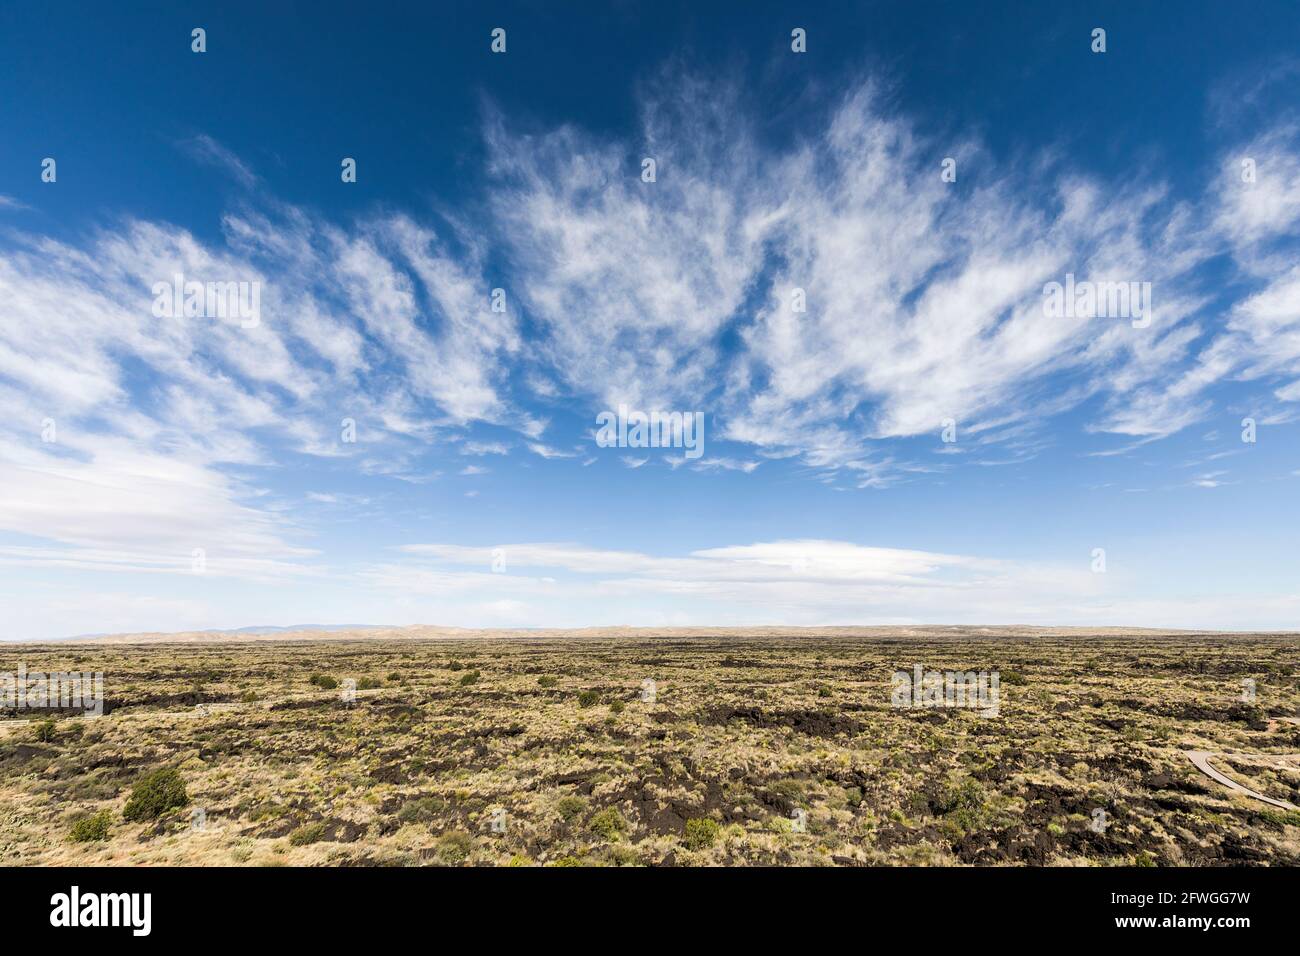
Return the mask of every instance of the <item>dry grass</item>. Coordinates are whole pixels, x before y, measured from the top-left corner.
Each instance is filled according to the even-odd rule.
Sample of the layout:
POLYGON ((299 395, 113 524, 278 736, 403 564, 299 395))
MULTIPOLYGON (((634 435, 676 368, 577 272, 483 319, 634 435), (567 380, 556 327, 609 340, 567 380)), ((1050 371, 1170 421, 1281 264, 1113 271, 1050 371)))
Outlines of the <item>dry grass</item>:
MULTIPOLYGON (((1300 654, 1295 636, 1052 634, 1036 637, 867 633, 858 635, 545 639, 372 640, 2 647, 0 669, 104 671, 108 713, 99 719, 59 719, 52 739, 41 740, 22 712, 0 722, 0 864, 517 865, 1158 864, 1300 864, 1300 817, 1232 793, 1195 771, 1185 751, 1271 755, 1300 754, 1300 691, 1295 683, 1300 654), (967 710, 909 710, 890 707, 890 675, 918 663, 938 669, 1015 671, 1024 683, 1002 683, 1000 716, 984 719, 967 710), (158 766, 178 766, 192 804, 150 822, 127 823, 121 813, 135 780, 158 766), (68 841, 76 820, 106 809, 113 820, 107 840, 68 841), (314 675, 359 681, 355 705, 308 681, 314 675), (1243 677, 1257 681, 1256 704, 1241 703, 1243 677), (645 678, 658 682, 655 704, 639 700, 645 678), (1097 809, 1106 811, 1104 833, 1089 828, 1097 809), (504 808, 505 833, 492 830, 495 808, 504 808), (806 833, 790 822, 797 808, 806 813, 806 833), (207 816, 202 830, 190 826, 195 807, 207 816)), ((1280 760, 1219 762, 1226 773, 1269 796, 1300 803, 1300 770, 1280 760)))

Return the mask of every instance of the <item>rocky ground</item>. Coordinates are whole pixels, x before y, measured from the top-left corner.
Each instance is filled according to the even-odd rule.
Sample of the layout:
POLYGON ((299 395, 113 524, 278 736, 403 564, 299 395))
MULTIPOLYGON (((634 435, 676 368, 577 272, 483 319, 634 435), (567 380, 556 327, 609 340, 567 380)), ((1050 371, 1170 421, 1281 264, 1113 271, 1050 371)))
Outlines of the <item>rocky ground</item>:
POLYGON ((1217 770, 1262 795, 1300 805, 1300 640, 1294 635, 983 634, 872 631, 853 634, 490 636, 426 640, 380 636, 326 640, 0 645, 0 671, 103 671, 106 713, 90 719, 13 709, 0 712, 0 864, 497 865, 1300 865, 1300 814, 1230 790, 1192 766, 1188 752, 1210 751, 1217 770), (894 707, 890 675, 914 667, 998 673, 1000 701, 995 717, 970 708, 894 707), (138 783, 158 768, 176 768, 185 793, 151 812, 122 815, 138 783), (642 700, 644 681, 654 680, 654 701, 642 700))

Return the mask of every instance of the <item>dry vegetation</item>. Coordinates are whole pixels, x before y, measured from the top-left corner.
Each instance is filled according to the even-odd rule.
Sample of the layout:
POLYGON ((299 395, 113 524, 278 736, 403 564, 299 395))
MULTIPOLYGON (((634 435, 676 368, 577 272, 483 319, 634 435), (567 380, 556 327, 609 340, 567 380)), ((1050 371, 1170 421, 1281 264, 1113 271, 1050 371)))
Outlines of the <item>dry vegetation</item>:
POLYGON ((1219 771, 1268 796, 1300 804, 1299 646, 1294 635, 1234 636, 900 634, 874 631, 852 636, 650 637, 291 641, 131 645, 107 643, 0 647, 0 671, 104 671, 107 713, 99 718, 31 719, 31 712, 0 714, 0 864, 441 865, 1300 864, 1300 815, 1232 792, 1194 769, 1186 752, 1212 751, 1219 771), (998 670, 1002 676, 1000 717, 983 719, 970 711, 891 708, 890 674, 915 663, 938 669, 998 670), (330 681, 357 680, 356 704, 347 707, 330 681), (657 681, 656 702, 639 700, 645 678, 657 681), (1256 681, 1256 702, 1242 702, 1242 678, 1256 681), (505 833, 492 832, 493 809, 505 809, 505 833), (1088 827, 1099 807, 1107 814, 1103 833, 1088 827), (806 832, 794 832, 795 809, 806 810, 806 832))

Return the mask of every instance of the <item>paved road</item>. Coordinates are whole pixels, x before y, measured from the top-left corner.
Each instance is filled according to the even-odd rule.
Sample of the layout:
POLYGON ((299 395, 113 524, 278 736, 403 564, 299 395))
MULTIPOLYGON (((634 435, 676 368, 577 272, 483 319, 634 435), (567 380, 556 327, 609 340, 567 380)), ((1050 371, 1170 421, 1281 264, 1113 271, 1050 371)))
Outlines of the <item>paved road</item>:
POLYGON ((1296 805, 1262 795, 1232 780, 1213 768, 1209 763, 1209 758, 1215 754, 1202 751, 1192 751, 1187 754, 1195 766, 1209 776, 1233 790, 1282 809, 1293 810, 1300 810, 1296 805))

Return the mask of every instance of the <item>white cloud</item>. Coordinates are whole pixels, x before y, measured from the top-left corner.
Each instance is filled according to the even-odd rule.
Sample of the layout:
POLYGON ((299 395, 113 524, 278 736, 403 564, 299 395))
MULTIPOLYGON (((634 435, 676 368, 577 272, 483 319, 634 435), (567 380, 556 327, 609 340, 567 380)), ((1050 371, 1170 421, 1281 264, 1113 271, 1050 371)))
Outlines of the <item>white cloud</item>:
POLYGON ((200 162, 220 168, 247 189, 258 185, 259 179, 252 169, 230 150, 206 134, 200 134, 179 143, 180 148, 200 162))
MULTIPOLYGON (((513 318, 489 311, 490 285, 479 272, 482 250, 450 229, 444 237, 399 215, 360 221, 350 235, 304 212, 260 196, 223 221, 226 243, 206 243, 177 226, 129 220, 90 235, 80 246, 16 232, 0 262, 0 297, 7 305, 0 328, 0 478, 0 530, 71 548, 148 555, 142 566, 187 560, 192 548, 206 548, 211 566, 266 570, 249 562, 266 558, 280 574, 314 552, 292 543, 303 535, 282 501, 231 475, 232 467, 272 468, 282 465, 286 452, 347 461, 363 472, 425 482, 433 475, 417 461, 439 433, 483 421, 534 432, 538 425, 504 394, 507 363, 520 342, 513 318), (154 315, 155 286, 180 274, 190 281, 259 283, 261 318, 255 328, 216 318, 159 318, 154 315), (342 439, 345 421, 354 423, 356 443, 342 439), (47 421, 58 437, 42 440, 47 421)), ((256 178, 216 142, 200 137, 187 147, 252 185, 256 178)), ((494 444, 471 446, 495 454, 494 444)))
POLYGON ((488 442, 469 440, 462 444, 460 450, 461 454, 474 456, 497 455, 503 455, 508 454, 510 447, 506 442, 488 442))
POLYGON ((577 457, 577 453, 561 450, 539 442, 528 442, 527 447, 534 454, 546 459, 570 458, 577 457))
MULTIPOLYGON (((513 442, 467 439, 478 424, 516 432, 532 455, 596 462, 568 438, 541 441, 551 424, 522 394, 564 422, 607 406, 704 410, 719 439, 749 446, 689 463, 692 469, 754 473, 761 461, 787 459, 834 488, 876 488, 966 466, 1017 463, 1042 451, 1052 418, 1085 407, 1087 429, 1119 436, 1125 444, 1090 455, 1127 455, 1219 411, 1219 385, 1241 384, 1260 424, 1294 421, 1300 399, 1300 128, 1282 123, 1224 152, 1201 193, 1181 202, 1151 176, 1113 184, 1078 175, 1049 153, 999 176, 980 143, 931 143, 866 84, 811 118, 798 143, 778 151, 756 134, 761 112, 735 89, 664 75, 634 137, 611 142, 569 126, 524 136, 499 117, 487 121, 490 226, 372 212, 342 225, 268 197, 252 167, 216 141, 199 135, 182 146, 246 187, 213 241, 166 223, 126 220, 71 241, 11 229, 0 262, 0 528, 5 566, 155 574, 183 568, 193 547, 205 548, 215 573, 287 578, 325 573, 295 506, 351 500, 299 490, 289 502, 255 477, 302 463, 421 483, 438 479, 428 449, 454 447, 464 456, 508 455, 513 442), (1152 282, 1156 318, 1146 330, 1116 318, 1048 319, 1042 309, 1042 284, 1065 275, 1152 282), (191 279, 260 283, 263 315, 256 329, 217 319, 155 319, 152 288, 180 273, 191 279), (967 455, 918 452, 904 440, 938 432, 945 417, 957 421, 967 455), (941 182, 935 158, 951 151, 960 158, 960 187, 941 182), (492 313, 489 293, 505 285, 511 308, 492 313), (641 181, 641 155, 657 159, 657 182, 641 181), (1197 270, 1220 260, 1227 275, 1211 283, 1197 270), (1240 180, 1241 157, 1255 159, 1256 182, 1240 180), (793 311, 794 289, 806 296, 807 311, 793 311), (41 440, 46 420, 57 427, 57 441, 41 440), (356 443, 340 438, 346 420, 355 425, 356 443)), ((820 542, 802 560, 825 573, 772 578, 776 544, 702 552, 601 584, 606 593, 706 593, 749 601, 759 581, 774 585, 769 597, 815 617, 816 601, 902 615, 916 588, 944 587, 969 607, 1027 611, 1011 584, 1033 576, 971 559, 911 558, 820 542), (910 590, 849 595, 829 569, 878 567, 902 576, 865 579, 910 590), (986 585, 1002 605, 968 595, 986 585)), ((419 573, 414 584, 453 587, 459 578, 419 573)), ((1225 484, 1217 472, 1191 479, 1206 489, 1225 484)), ((650 459, 625 454, 623 465, 641 469, 650 459)))
MULTIPOLYGON (((806 539, 700 549, 685 555, 667 557, 563 543, 521 543, 476 547, 445 544, 408 545, 402 548, 406 560, 373 566, 362 572, 366 582, 381 592, 436 600, 440 621, 481 622, 481 603, 492 599, 517 602, 516 615, 500 623, 529 626, 674 623, 754 625, 765 624, 1002 623, 1211 627, 1239 628, 1257 626, 1230 597, 1195 595, 1184 609, 1178 597, 1152 597, 1148 583, 1116 567, 1107 576, 1092 573, 1085 556, 1071 566, 858 545, 850 542, 806 539), (504 554, 507 574, 490 573, 493 554, 504 554)), ((1276 614, 1300 607, 1300 596, 1281 595, 1261 603, 1259 621, 1282 620, 1276 614)))
POLYGON ((963 189, 940 181, 937 145, 920 138, 905 118, 890 114, 870 83, 851 91, 794 150, 773 154, 756 146, 752 109, 735 91, 679 78, 645 101, 639 142, 606 143, 567 126, 540 136, 512 136, 499 118, 488 124, 498 212, 513 258, 521 265, 520 294, 542 326, 541 356, 572 395, 613 406, 708 408, 722 424, 721 436, 779 456, 793 451, 814 467, 846 467, 861 474, 859 486, 882 486, 914 472, 914 464, 881 452, 871 441, 937 433, 944 418, 955 418, 969 436, 999 424, 1022 428, 1016 461, 1034 455, 1047 443, 1026 434, 1048 418, 1100 397, 1094 429, 1129 436, 1165 437, 1204 417, 1212 404, 1206 391, 1241 367, 1240 349, 1265 355, 1262 342, 1202 345, 1213 292, 1195 279, 1198 268, 1242 240, 1256 241, 1294 223, 1300 195, 1285 128, 1263 139, 1256 152, 1267 159, 1268 176, 1251 195, 1209 182, 1209 211, 1174 199, 1159 181, 1104 183, 1073 174, 1051 155, 998 176, 977 142, 944 147, 961 157, 963 189), (1125 317, 1054 319, 1043 313, 1043 285, 1068 273, 1081 280, 1150 282, 1155 315, 1149 328, 1133 328, 1125 317), (642 182, 636 155, 657 159, 657 182, 642 182), (792 309, 796 288, 806 298, 806 312, 792 309), (735 354, 720 348, 726 335, 741 343, 735 354))

